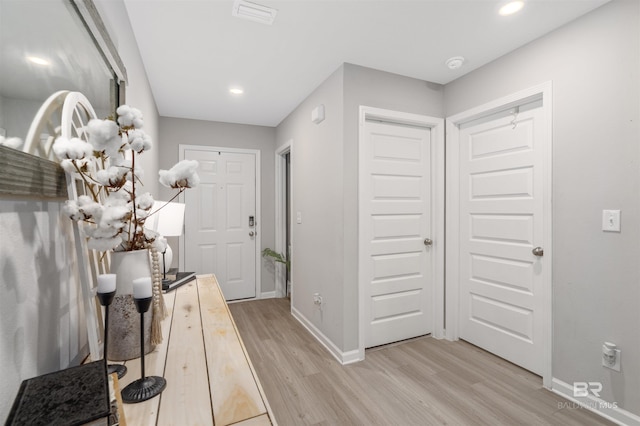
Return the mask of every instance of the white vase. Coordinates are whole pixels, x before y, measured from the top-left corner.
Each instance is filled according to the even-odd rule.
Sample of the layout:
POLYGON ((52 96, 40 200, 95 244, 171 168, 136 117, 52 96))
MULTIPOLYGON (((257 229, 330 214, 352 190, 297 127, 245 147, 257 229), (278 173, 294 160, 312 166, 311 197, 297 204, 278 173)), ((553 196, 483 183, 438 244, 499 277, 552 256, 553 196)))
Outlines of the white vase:
MULTIPOLYGON (((122 361, 141 357, 140 344, 140 314, 137 310, 133 298, 133 279, 151 276, 150 256, 148 249, 124 252, 112 252, 110 272, 116 275, 116 295, 113 302, 109 308, 109 334, 108 359, 115 361, 122 361)), ((150 342, 152 318, 152 309, 150 308, 144 315, 144 339, 145 355, 155 348, 150 342)))

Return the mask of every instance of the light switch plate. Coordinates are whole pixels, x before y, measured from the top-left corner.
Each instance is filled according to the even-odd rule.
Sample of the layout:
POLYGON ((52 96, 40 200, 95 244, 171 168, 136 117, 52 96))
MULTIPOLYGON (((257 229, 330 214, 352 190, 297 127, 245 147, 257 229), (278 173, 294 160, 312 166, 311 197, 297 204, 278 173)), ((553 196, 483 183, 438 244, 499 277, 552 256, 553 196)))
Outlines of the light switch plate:
POLYGON ((296 220, 297 224, 301 224, 302 222, 302 215, 300 211, 298 211, 296 216, 296 220))
POLYGON ((620 232, 621 228, 620 225, 620 210, 603 210, 602 223, 602 230, 606 232, 620 232))

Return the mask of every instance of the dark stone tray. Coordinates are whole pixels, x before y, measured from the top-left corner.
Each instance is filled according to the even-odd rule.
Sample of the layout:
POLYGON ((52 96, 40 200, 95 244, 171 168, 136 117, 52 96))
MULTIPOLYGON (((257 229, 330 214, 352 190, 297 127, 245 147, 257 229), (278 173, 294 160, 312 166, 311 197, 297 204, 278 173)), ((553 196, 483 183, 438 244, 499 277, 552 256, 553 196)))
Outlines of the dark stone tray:
POLYGON ((61 425, 70 426, 81 425, 108 416, 110 412, 109 388, 104 361, 99 361, 93 362, 24 380, 21 385, 5 425, 61 425))

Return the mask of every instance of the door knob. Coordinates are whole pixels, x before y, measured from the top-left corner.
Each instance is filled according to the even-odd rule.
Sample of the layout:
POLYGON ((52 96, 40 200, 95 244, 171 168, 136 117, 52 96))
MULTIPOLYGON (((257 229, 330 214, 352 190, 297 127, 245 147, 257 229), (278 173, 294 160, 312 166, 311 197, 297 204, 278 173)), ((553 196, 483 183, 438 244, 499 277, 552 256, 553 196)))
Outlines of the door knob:
POLYGON ((543 256, 544 252, 542 247, 537 247, 533 249, 532 250, 532 254, 539 257, 543 256))
POLYGON ((250 231, 249 234, 250 237, 253 237, 255 235, 254 231, 250 231))
POLYGON ((431 246, 433 242, 432 241, 431 239, 427 238, 425 238, 424 241, 424 245, 427 246, 431 246))

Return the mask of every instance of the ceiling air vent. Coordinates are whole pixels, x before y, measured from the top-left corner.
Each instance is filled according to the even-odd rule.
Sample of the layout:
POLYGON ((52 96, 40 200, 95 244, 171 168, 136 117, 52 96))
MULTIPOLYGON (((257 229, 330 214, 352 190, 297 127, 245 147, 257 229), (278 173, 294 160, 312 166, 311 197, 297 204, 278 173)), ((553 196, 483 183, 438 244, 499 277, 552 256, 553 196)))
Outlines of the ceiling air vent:
POLYGON ((258 22, 269 25, 272 25, 278 10, 272 8, 242 0, 235 0, 232 12, 233 16, 258 22))

